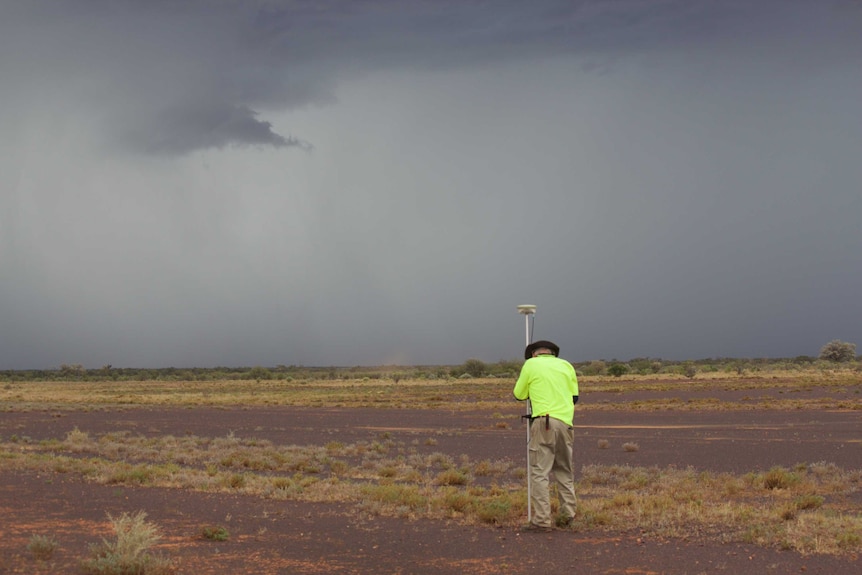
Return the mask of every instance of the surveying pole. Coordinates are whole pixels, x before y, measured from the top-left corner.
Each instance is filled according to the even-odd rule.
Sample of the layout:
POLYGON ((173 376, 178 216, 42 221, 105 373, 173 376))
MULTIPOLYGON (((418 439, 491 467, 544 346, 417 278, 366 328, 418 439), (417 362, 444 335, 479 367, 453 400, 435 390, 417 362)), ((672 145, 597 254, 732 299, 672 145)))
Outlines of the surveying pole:
MULTIPOLYGON (((531 522, 531 480, 529 454, 529 450, 531 435, 531 403, 528 397, 526 401, 526 414, 523 416, 527 421, 526 441, 527 445, 527 459, 526 463, 527 479, 527 489, 528 523, 531 522)), ((536 305, 517 305, 519 313, 525 316, 525 349, 531 342, 531 338, 530 319, 535 316, 536 309, 536 305)))

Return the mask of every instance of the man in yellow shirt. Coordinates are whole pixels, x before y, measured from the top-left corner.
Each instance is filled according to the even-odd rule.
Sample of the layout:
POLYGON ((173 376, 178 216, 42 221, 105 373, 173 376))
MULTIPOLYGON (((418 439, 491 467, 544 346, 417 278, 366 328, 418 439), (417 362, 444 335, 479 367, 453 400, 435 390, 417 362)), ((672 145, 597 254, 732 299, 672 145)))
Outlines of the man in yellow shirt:
POLYGON ((552 472, 558 487, 560 506, 558 525, 567 526, 573 521, 576 504, 573 470, 573 442, 574 438, 573 421, 574 406, 578 399, 578 384, 575 370, 569 362, 558 357, 560 347, 549 341, 542 340, 529 344, 525 350, 525 361, 513 391, 515 398, 519 400, 530 400, 532 407, 532 415, 530 423, 529 468, 531 483, 530 499, 533 511, 530 523, 527 528, 531 530, 546 531, 552 529, 549 487, 549 476, 552 472))

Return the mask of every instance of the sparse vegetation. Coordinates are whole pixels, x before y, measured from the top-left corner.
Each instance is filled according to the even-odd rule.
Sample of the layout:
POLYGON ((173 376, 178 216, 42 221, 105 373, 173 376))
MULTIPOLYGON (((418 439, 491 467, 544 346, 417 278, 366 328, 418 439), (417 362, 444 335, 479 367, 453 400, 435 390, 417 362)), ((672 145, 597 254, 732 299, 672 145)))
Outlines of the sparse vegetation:
POLYGON ((768 474, 736 476, 731 474, 699 472, 693 469, 666 469, 623 466, 589 466, 584 468, 577 490, 581 496, 581 508, 576 519, 576 528, 626 529, 634 527, 659 536, 690 538, 693 533, 720 533, 723 540, 773 545, 806 553, 840 553, 852 549, 860 551, 859 543, 847 535, 862 533, 862 518, 858 511, 850 511, 842 502, 829 507, 821 493, 830 493, 838 483, 846 493, 859 491, 862 475, 859 470, 845 471, 823 463, 800 471, 775 468, 768 474), (783 489, 767 487, 766 476, 796 474, 796 480, 783 489))
MULTIPOLYGON (((61 371, 0 372, 0 380, 15 381, 0 387, 0 411, 49 409, 59 414, 72 409, 110 409, 134 406, 207 406, 211 407, 284 405, 314 407, 337 407, 414 408, 499 411, 511 407, 511 391, 520 363, 504 362, 488 365, 482 378, 462 373, 461 367, 440 369, 416 368, 412 370, 340 368, 272 368, 272 379, 252 379, 250 373, 230 370, 109 370, 111 378, 101 369, 77 376, 72 387, 61 371), (131 379, 132 373, 142 379, 131 379)), ((610 364, 623 367, 604 369, 605 361, 576 363, 585 400, 578 405, 578 410, 735 409, 862 409, 862 394, 801 399, 793 396, 762 398, 748 403, 723 399, 723 392, 745 389, 790 393, 816 386, 839 392, 854 385, 858 392, 862 369, 858 361, 838 362, 802 357, 783 360, 712 359, 681 362, 644 358, 610 364), (717 394, 712 398, 701 398, 682 403, 669 398, 627 401, 626 396, 634 391, 687 391, 710 390, 717 394), (611 402, 591 402, 586 400, 594 392, 619 393, 619 398, 611 402), (684 370, 689 365, 696 369, 697 378, 687 378, 684 370), (603 375, 614 371, 620 375, 603 375)), ((86 431, 80 431, 83 436, 67 438, 72 442, 86 442, 86 431)))
MULTIPOLYGON (((358 443, 331 442, 325 446, 279 446, 265 440, 230 435, 220 438, 134 436, 130 434, 107 433, 91 439, 91 451, 59 454, 56 442, 30 443, 25 453, 13 444, 0 445, 0 456, 11 469, 77 473, 95 482, 138 484, 123 457, 138 459, 138 467, 148 470, 146 486, 171 487, 209 492, 233 491, 265 498, 310 501, 339 501, 369 513, 409 518, 449 518, 473 524, 516 525, 527 509, 522 467, 508 461, 472 460, 463 454, 459 459, 438 451, 425 455, 412 452, 411 445, 394 439, 358 443)), ((655 535, 689 537, 694 533, 720 533, 723 540, 783 546, 803 552, 837 553, 862 551, 854 536, 862 526, 858 504, 845 497, 862 489, 862 470, 844 470, 830 463, 812 463, 741 475, 701 472, 690 469, 621 466, 585 466, 575 487, 581 500, 576 529, 627 529, 633 526, 655 535)), ((85 564, 88 573, 125 573, 118 566, 137 560, 152 570, 169 568, 165 560, 143 553, 157 541, 156 529, 139 514, 114 520, 119 542, 99 545, 85 564)), ((223 526, 207 526, 201 536, 216 540, 229 536, 223 526)), ((631 450, 633 443, 625 443, 622 449, 631 450)))
MULTIPOLYGON (((464 455, 439 452, 435 446, 452 444, 443 430, 418 433, 406 440, 389 431, 375 431, 371 439, 351 442, 343 437, 318 445, 285 445, 233 431, 219 437, 175 436, 117 431, 99 433, 75 427, 51 439, 32 440, 24 430, 0 439, 0 459, 5 469, 78 475, 93 483, 242 494, 275 500, 338 502, 366 513, 409 518, 450 519, 466 523, 511 526, 521 522, 527 507, 523 466, 508 460, 473 460, 464 455)), ((807 553, 860 553, 862 525, 858 500, 862 471, 842 469, 830 463, 809 463, 743 474, 709 473, 688 469, 592 465, 582 468, 576 488, 581 501, 575 529, 636 529, 665 537, 709 537, 781 547, 807 553)), ((130 406, 234 406, 279 405, 408 408, 445 406, 453 411, 483 409, 495 416, 482 433, 505 433, 509 426, 500 424, 512 409, 511 390, 514 380, 500 377, 462 380, 428 371, 421 377, 377 377, 362 371, 330 370, 305 380, 302 371, 273 369, 271 378, 234 380, 100 381, 74 370, 77 383, 16 381, 0 388, 0 411, 38 410, 61 415, 70 410, 126 409, 130 406)), ((578 410, 733 409, 862 409, 859 374, 854 365, 804 358, 778 366, 748 361, 696 363, 698 378, 685 380, 684 363, 632 360, 627 377, 599 374, 581 378, 583 396, 602 391, 609 402, 580 402, 578 410), (744 401, 721 399, 726 391, 759 390, 744 401), (629 399, 632 391, 665 391, 659 399, 629 399), (711 392, 691 401, 674 398, 675 390, 711 392), (813 397, 803 393, 815 385, 826 392, 813 397)), ((82 565, 88 573, 169 573, 171 563, 148 552, 157 539, 138 536, 138 565, 147 571, 122 571, 119 566, 128 546, 119 537, 130 529, 117 525, 118 541, 100 544, 82 565)), ((223 526, 202 527, 201 537, 216 540, 229 535, 223 526)), ((625 442, 623 451, 638 452, 638 443, 625 442)), ((609 449, 611 441, 598 438, 597 449, 609 449)), ((139 515, 123 519, 150 525, 139 515)))

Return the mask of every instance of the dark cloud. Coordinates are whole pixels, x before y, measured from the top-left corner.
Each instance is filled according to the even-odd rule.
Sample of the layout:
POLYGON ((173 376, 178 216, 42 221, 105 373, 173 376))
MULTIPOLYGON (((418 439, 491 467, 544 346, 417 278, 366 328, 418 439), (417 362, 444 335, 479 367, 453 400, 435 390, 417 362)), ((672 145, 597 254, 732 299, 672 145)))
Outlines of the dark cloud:
POLYGON ((536 336, 555 340, 572 360, 650 355, 670 358, 812 354, 833 337, 862 343, 855 306, 862 281, 860 214, 860 9, 851 2, 680 0, 489 2, 365 1, 22 1, 0 5, 0 367, 48 367, 66 363, 136 366, 410 363, 458 363, 471 356, 489 361, 520 357, 523 333, 516 304, 537 304, 536 336), (284 153, 313 145, 314 154, 284 153))
POLYGON ((302 138, 276 133, 261 113, 334 102, 337 80, 387 69, 428 69, 473 66, 493 62, 571 54, 581 55, 585 67, 594 67, 612 56, 693 41, 735 25, 726 14, 743 11, 745 3, 660 1, 609 2, 604 0, 579 2, 557 1, 497 3, 400 1, 227 2, 195 1, 176 2, 92 1, 60 2, 36 0, 6 5, 2 29, 10 48, 3 57, 5 65, 20 72, 5 83, 4 92, 41 88, 79 99, 79 104, 100 121, 109 141, 124 142, 135 150, 159 153, 180 153, 235 144, 283 147, 308 147, 302 138))
POLYGON ((181 154, 201 149, 220 148, 231 145, 256 145, 277 147, 295 147, 307 150, 312 150, 311 144, 291 136, 287 137, 275 133, 270 122, 262 121, 257 118, 258 114, 248 109, 222 106, 212 103, 208 106, 200 104, 189 109, 184 108, 165 111, 147 125, 136 126, 123 139, 145 153, 158 154, 181 154))

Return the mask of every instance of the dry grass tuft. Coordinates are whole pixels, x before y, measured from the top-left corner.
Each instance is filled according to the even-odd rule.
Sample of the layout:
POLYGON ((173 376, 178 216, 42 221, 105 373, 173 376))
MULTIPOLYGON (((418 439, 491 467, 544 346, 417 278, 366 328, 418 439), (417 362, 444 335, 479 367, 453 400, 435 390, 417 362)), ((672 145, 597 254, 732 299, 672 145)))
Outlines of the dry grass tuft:
POLYGON ((108 516, 116 534, 116 541, 103 540, 101 545, 91 546, 91 557, 82 561, 81 568, 86 573, 104 575, 127 575, 131 574, 152 575, 166 575, 174 572, 172 563, 166 558, 150 553, 150 548, 159 541, 160 537, 157 527, 146 520, 146 513, 142 511, 132 514, 123 513, 119 518, 108 516))

